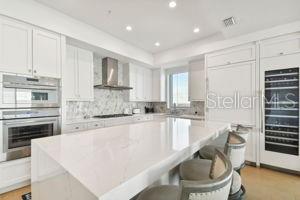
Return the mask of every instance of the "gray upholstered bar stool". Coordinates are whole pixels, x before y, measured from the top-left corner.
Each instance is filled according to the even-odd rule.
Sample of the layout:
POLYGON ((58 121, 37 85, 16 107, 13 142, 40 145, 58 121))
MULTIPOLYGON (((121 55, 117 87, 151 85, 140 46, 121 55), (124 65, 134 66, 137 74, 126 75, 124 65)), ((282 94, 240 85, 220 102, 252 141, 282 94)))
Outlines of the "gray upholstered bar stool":
POLYGON ((145 190, 138 196, 137 200, 203 200, 227 200, 231 185, 233 170, 231 163, 227 157, 220 151, 216 151, 214 158, 211 164, 209 173, 204 180, 198 181, 189 181, 183 180, 180 182, 180 186, 176 186, 166 185, 153 187, 145 190))
MULTIPOLYGON (((218 145, 211 144, 213 145, 207 145, 202 148, 199 152, 199 154, 200 158, 207 159, 211 160, 213 158, 214 150, 217 149, 224 152, 225 144, 226 146, 226 140, 223 144, 222 141, 220 145, 220 141, 218 145)), ((241 136, 247 143, 249 132, 249 128, 247 128, 241 125, 237 125, 237 127, 235 131, 231 131, 241 136)), ((244 162, 243 165, 240 166, 240 168, 243 168, 244 166, 244 162)))
MULTIPOLYGON (((180 175, 181 179, 194 181, 206 179, 209 173, 209 167, 213 161, 206 159, 193 159, 184 162, 180 165, 179 170, 180 175)), ((227 142, 225 146, 224 152, 230 160, 232 165, 234 169, 239 169, 244 162, 245 158, 245 153, 246 143, 244 139, 240 136, 232 132, 228 136, 227 142)), ((233 179, 229 198, 233 194, 236 198, 233 199, 241 199, 245 192, 244 188, 242 186, 241 178, 239 174, 235 170, 233 173, 233 179)), ((220 150, 214 149, 215 152, 220 150)))

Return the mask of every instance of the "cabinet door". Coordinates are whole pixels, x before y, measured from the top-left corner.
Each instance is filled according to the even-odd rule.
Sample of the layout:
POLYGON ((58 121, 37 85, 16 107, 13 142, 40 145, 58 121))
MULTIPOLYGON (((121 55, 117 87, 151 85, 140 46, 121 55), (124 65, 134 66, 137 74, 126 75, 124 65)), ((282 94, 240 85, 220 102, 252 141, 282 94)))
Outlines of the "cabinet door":
POLYGON ((266 40, 261 42, 260 47, 260 58, 267 58, 271 57, 282 56, 291 54, 298 53, 300 52, 300 33, 296 33, 298 34, 287 35, 283 36, 273 39, 266 40))
POLYGON ((249 44, 251 45, 244 45, 239 47, 235 47, 227 50, 218 51, 218 52, 206 55, 206 63, 207 67, 211 67, 218 66, 227 65, 241 62, 250 61, 255 59, 255 45, 249 44))
POLYGON ((204 61, 196 61, 198 62, 193 62, 189 64, 189 100, 192 101, 197 101, 201 100, 201 101, 205 100, 205 96, 206 92, 205 83, 206 82, 205 78, 204 61))
POLYGON ((13 73, 26 74, 32 74, 32 28, 28 25, 11 20, 2 18, 0 21, 0 71, 13 73))
POLYGON ((152 71, 152 101, 161 102, 165 101, 165 74, 163 69, 156 69, 152 71))
POLYGON ((61 48, 60 35, 50 32, 43 30, 36 29, 34 30, 33 31, 33 69, 34 75, 49 77, 60 78, 61 74, 61 48))
POLYGON ((78 89, 80 100, 93 100, 93 93, 94 89, 93 82, 93 53, 89 51, 81 49, 78 48, 78 89))
POLYGON ((255 98, 255 62, 247 62, 233 65, 229 65, 220 67, 209 68, 207 73, 208 79, 208 97, 207 101, 208 111, 207 115, 209 120, 223 121, 235 124, 240 124, 252 126, 254 125, 255 113, 254 114, 255 109, 253 105, 255 98))
POLYGON ((141 67, 137 67, 137 74, 136 74, 137 76, 136 89, 137 87, 136 91, 137 101, 143 101, 145 100, 144 91, 144 69, 141 67))
POLYGON ((152 71, 149 69, 145 68, 144 71, 144 97, 145 101, 151 101, 152 99, 152 71))
POLYGON ((137 101, 137 69, 134 65, 130 64, 129 65, 129 86, 133 88, 133 89, 129 91, 129 100, 132 101, 137 101))
POLYGON ((75 47, 71 46, 67 46, 66 55, 66 65, 63 69, 62 79, 63 89, 63 94, 65 99, 72 100, 78 99, 78 89, 77 84, 78 76, 77 57, 77 50, 75 47))

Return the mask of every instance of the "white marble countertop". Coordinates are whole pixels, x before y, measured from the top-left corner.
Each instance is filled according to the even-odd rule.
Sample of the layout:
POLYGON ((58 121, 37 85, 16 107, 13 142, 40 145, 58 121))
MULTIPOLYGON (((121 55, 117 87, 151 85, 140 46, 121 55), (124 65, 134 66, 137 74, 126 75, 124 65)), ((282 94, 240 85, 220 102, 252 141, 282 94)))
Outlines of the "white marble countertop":
MULTIPOLYGON (((48 190, 48 196, 57 194, 59 196, 51 196, 57 200, 63 199, 60 195, 59 191, 55 191, 55 185, 39 184, 41 180, 45 181, 45 177, 50 177, 53 172, 50 173, 48 167, 58 165, 63 174, 67 173, 73 179, 77 181, 89 192, 93 198, 84 197, 84 199, 119 200, 126 200, 131 198, 135 195, 158 179, 164 173, 173 168, 196 152, 202 147, 230 127, 230 124, 218 122, 189 120, 190 119, 170 118, 167 117, 142 123, 117 126, 87 131, 71 134, 38 139, 32 141, 32 170, 33 200, 42 200, 51 198, 43 198, 43 194, 47 194, 46 190, 48 190), (46 164, 46 159, 42 155, 49 157, 47 161, 52 160, 53 164, 46 164), (45 188, 41 189, 43 185, 45 188)), ((72 187, 69 182, 64 183, 60 181, 63 187, 72 187)), ((83 191, 77 189, 71 188, 67 191, 83 191)), ((68 193, 72 199, 78 199, 68 193)), ((70 181, 70 177, 66 180, 70 181)))
MULTIPOLYGON (((69 119, 64 122, 64 124, 69 124, 84 123, 95 122, 100 121, 114 119, 118 119, 116 118, 96 118, 90 117, 92 118, 85 118, 87 119, 82 118, 74 119, 69 119)), ((133 114, 132 116, 118 117, 119 118, 131 118, 141 116, 153 115, 154 116, 162 115, 166 115, 166 113, 146 113, 148 114, 143 113, 141 114, 133 114)))

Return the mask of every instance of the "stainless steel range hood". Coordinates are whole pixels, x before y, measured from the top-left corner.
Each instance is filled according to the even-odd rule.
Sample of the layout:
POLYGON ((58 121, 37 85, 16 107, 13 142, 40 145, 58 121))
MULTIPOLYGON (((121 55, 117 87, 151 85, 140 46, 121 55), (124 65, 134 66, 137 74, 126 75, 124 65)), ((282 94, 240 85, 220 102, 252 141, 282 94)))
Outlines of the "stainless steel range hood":
POLYGON ((107 57, 107 58, 102 59, 102 83, 101 85, 97 85, 93 86, 96 88, 103 89, 124 90, 128 90, 133 89, 132 87, 118 85, 118 60, 111 58, 107 57))

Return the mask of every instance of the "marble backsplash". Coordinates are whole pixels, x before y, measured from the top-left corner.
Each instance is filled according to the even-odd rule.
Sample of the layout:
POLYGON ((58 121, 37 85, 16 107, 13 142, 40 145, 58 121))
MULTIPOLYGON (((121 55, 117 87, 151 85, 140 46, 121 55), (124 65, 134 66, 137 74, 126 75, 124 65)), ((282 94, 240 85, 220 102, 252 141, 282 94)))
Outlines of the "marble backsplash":
POLYGON ((86 116, 90 116, 112 114, 118 114, 123 113, 126 108, 131 110, 134 108, 140 108, 143 113, 145 106, 150 107, 154 106, 150 103, 138 102, 127 102, 128 91, 110 90, 94 89, 94 101, 87 102, 73 101, 67 101, 67 119, 76 119, 83 118, 86 116))
MULTIPOLYGON (((85 101, 70 101, 66 102, 66 107, 67 119, 81 119, 87 116, 91 117, 96 115, 117 114, 124 113, 125 108, 130 110, 130 111, 134 108, 140 108, 142 113, 146 112, 145 111, 144 107, 154 107, 154 111, 158 113, 167 113, 172 111, 167 108, 167 103, 155 103, 133 102, 128 102, 128 90, 116 90, 94 89, 94 101, 87 102, 85 101)), ((204 102, 191 102, 190 108, 177 108, 175 113, 186 114, 195 114, 196 111, 198 115, 204 115, 204 102)), ((102 57, 94 54, 94 84, 102 84, 102 57)), ((118 70, 119 84, 122 85, 123 83, 123 67, 119 62, 118 70)))
MULTIPOLYGON (((205 103, 202 101, 196 101, 191 103, 189 108, 176 108, 176 113, 179 114, 194 114, 204 116, 205 114, 205 103)), ((160 113, 169 113, 174 110, 167 107, 167 103, 163 102, 155 102, 154 104, 153 102, 154 111, 160 113)))

